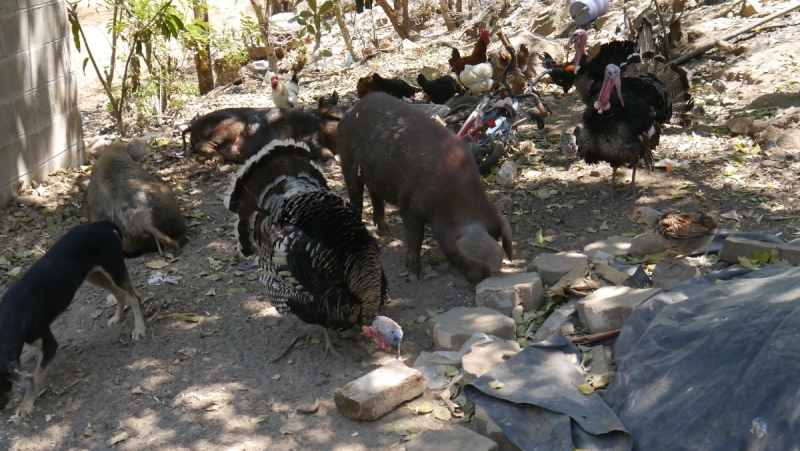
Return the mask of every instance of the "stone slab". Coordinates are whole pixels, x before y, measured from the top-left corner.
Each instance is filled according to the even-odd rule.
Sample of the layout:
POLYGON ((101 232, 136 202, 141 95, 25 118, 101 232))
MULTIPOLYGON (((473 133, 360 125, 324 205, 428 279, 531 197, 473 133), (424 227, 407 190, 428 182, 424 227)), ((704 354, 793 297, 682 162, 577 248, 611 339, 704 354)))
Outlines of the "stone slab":
POLYGON ((482 332, 488 335, 493 335, 506 340, 513 340, 515 336, 515 327, 513 319, 495 310, 484 307, 469 308, 465 307, 458 307, 429 319, 429 326, 436 350, 457 350, 476 332, 482 332))
POLYGON ((588 261, 588 257, 584 254, 572 252, 562 252, 554 254, 540 254, 528 265, 528 272, 537 272, 541 277, 544 284, 551 286, 555 284, 566 274, 576 266, 583 262, 588 261))
POLYGON ((492 341, 494 342, 477 345, 473 345, 468 353, 462 358, 463 382, 465 384, 469 383, 488 372, 496 366, 501 364, 521 351, 519 344, 514 341, 492 341))
POLYGON ((541 277, 538 273, 530 272, 523 273, 505 274, 485 279, 476 286, 476 305, 480 307, 487 307, 498 311, 510 317, 514 307, 521 305, 524 311, 536 310, 544 304, 544 291, 541 277))
POLYGON ((345 417, 356 420, 375 420, 393 410, 402 403, 420 396, 424 391, 427 385, 426 378, 418 370, 407 367, 403 362, 395 360, 355 380, 336 390, 334 394, 334 401, 337 408, 345 417))
POLYGON ((645 233, 636 236, 632 239, 630 249, 629 247, 628 255, 635 258, 642 258, 648 255, 658 254, 659 253, 664 252, 669 248, 666 244, 659 242, 651 233, 645 233))
POLYGON ((603 252, 615 256, 624 256, 628 254, 633 238, 620 236, 614 236, 601 241, 594 242, 589 244, 584 247, 584 254, 591 260, 597 252, 603 252))
POLYGON ((626 287, 616 287, 610 286, 601 288, 578 302, 577 308, 580 319, 583 324, 592 334, 612 331, 621 329, 630 314, 645 301, 660 291, 660 288, 653 288, 637 289, 626 287))
POLYGON ((499 451, 497 443, 478 433, 459 425, 455 425, 450 430, 429 430, 425 431, 417 437, 406 443, 406 451, 499 451))
POLYGON ((747 256, 756 251, 771 252, 774 247, 778 249, 781 258, 791 263, 796 264, 800 263, 800 248, 786 245, 777 245, 773 243, 767 243, 759 241, 740 238, 729 237, 724 241, 722 250, 719 253, 719 259, 731 263, 738 263, 738 256, 747 256))

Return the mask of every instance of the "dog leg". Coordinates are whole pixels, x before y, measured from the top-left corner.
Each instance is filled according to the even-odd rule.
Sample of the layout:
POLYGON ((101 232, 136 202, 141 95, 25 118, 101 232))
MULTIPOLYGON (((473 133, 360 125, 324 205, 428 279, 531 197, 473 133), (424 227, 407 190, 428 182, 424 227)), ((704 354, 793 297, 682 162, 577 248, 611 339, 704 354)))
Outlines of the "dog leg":
POLYGON ((125 287, 125 291, 130 298, 130 304, 132 308, 134 317, 135 326, 131 336, 132 341, 138 341, 145 337, 146 328, 141 309, 141 301, 129 279, 127 282, 127 287, 125 287))
POLYGON ((34 381, 35 387, 33 391, 27 391, 23 399, 16 409, 14 414, 18 418, 22 418, 33 412, 34 404, 42 388, 44 379, 47 371, 47 368, 54 357, 58 348, 58 344, 50 330, 46 329, 42 337, 31 345, 40 349, 39 360, 34 375, 34 381))
POLYGON ((141 310, 141 304, 138 295, 134 289, 127 270, 119 276, 122 281, 122 286, 116 285, 110 275, 102 269, 97 269, 87 276, 86 280, 95 285, 112 293, 117 300, 117 307, 116 314, 108 322, 108 326, 112 326, 120 322, 124 319, 124 310, 127 299, 130 302, 134 316, 135 326, 131 337, 134 342, 144 338, 146 328, 141 310))

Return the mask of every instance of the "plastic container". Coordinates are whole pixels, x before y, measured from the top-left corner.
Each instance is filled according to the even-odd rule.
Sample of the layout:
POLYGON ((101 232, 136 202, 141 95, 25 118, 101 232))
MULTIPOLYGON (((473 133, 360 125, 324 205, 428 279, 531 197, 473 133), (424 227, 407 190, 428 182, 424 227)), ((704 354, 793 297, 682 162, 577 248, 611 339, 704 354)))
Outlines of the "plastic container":
POLYGON ((502 186, 508 186, 512 183, 515 178, 517 174, 517 168, 516 164, 512 161, 508 161, 502 166, 500 170, 496 175, 496 182, 502 186))
POLYGON ((575 23, 580 26, 584 26, 590 23, 607 12, 609 8, 609 0, 577 0, 570 4, 569 9, 570 16, 575 23))

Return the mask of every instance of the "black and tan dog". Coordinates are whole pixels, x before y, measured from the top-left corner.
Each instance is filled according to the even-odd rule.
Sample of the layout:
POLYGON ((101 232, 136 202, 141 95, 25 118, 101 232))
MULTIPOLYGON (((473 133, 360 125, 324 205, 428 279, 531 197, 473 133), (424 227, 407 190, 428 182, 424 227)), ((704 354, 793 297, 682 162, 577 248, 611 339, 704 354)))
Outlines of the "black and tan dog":
POLYGON ((0 409, 4 408, 10 400, 14 383, 28 391, 14 413, 19 417, 31 413, 47 369, 59 346, 50 329, 50 325, 70 304, 76 292, 85 280, 112 293, 117 300, 116 315, 108 321, 108 326, 114 325, 123 319, 126 299, 131 303, 135 321, 132 339, 138 340, 144 337, 145 329, 139 298, 132 284, 123 258, 122 237, 120 229, 110 221, 102 221, 74 227, 60 239, 17 281, 12 284, 0 302, 0 409), (19 359, 25 342, 40 350, 38 365, 33 375, 21 371, 19 359))

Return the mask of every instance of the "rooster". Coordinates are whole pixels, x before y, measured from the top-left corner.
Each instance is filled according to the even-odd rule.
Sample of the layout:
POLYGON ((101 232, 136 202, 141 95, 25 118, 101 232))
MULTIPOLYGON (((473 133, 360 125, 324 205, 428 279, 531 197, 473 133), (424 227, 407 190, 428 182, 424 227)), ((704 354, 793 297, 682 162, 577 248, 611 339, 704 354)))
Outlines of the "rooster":
MULTIPOLYGON (((669 246, 667 253, 679 255, 683 258, 690 255, 695 251, 709 244, 716 234, 717 224, 713 216, 704 212, 698 214, 671 212, 663 214, 650 207, 640 207, 633 210, 632 217, 644 220, 649 232, 659 241, 669 246)), ((674 259, 675 264, 679 259, 674 259)))
POLYGON ((688 75, 684 69, 666 62, 662 57, 649 52, 642 55, 634 54, 620 67, 609 63, 605 70, 605 76, 599 93, 585 111, 582 117, 583 128, 578 133, 578 153, 588 163, 593 164, 604 161, 612 165, 611 189, 607 197, 614 199, 616 169, 622 166, 632 167, 631 191, 635 197, 635 176, 639 161, 643 160, 648 170, 652 170, 654 165, 653 151, 659 143, 662 126, 674 116, 682 119, 693 107, 693 101, 689 92, 690 87, 688 75))
POLYGON ((398 360, 403 333, 401 327, 388 317, 376 315, 388 297, 387 281, 381 266, 377 244, 352 206, 330 191, 324 176, 312 162, 309 149, 305 144, 290 140, 282 141, 275 140, 249 159, 236 175, 227 194, 224 205, 238 216, 237 231, 242 253, 246 256, 255 255, 256 261, 265 273, 260 279, 272 304, 280 313, 291 312, 307 323, 320 325, 324 328, 326 345, 325 356, 332 349, 327 329, 345 330, 360 324, 364 333, 387 351, 395 348, 398 360))
POLYGON ((468 91, 473 94, 479 94, 488 91, 492 86, 493 82, 492 77, 493 71, 491 63, 486 62, 472 66, 474 65, 467 64, 459 75, 459 79, 468 91))
POLYGON ((296 108, 298 103, 297 97, 299 93, 299 87, 297 75, 294 74, 289 82, 281 81, 277 75, 273 74, 270 78, 271 86, 273 91, 271 97, 276 107, 283 108, 296 108))
POLYGON ((450 67, 453 72, 460 76, 467 66, 468 65, 474 66, 483 63, 487 62, 487 49, 490 42, 489 31, 484 29, 480 31, 480 35, 478 40, 474 47, 472 52, 469 56, 461 57, 460 52, 455 48, 453 48, 451 57, 449 60, 450 67))

